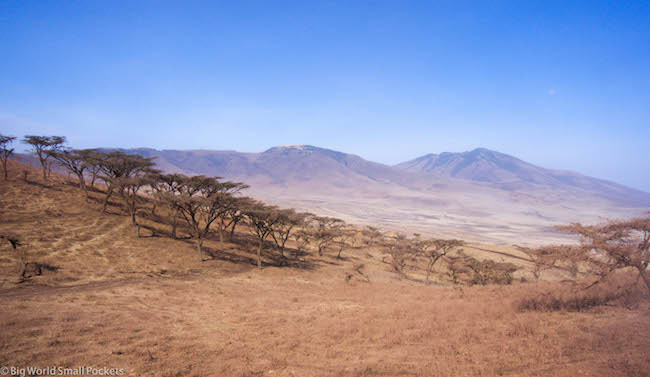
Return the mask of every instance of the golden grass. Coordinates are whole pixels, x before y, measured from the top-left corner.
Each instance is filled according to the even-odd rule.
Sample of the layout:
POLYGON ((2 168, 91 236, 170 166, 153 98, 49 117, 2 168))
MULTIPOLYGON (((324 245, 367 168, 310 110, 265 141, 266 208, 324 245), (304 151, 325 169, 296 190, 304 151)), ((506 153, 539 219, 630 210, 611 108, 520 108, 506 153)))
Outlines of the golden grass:
MULTIPOLYGON (((247 243, 226 243, 222 249, 215 236, 205 244, 216 258, 200 263, 190 242, 162 237, 139 238, 116 206, 109 215, 100 214, 98 202, 85 203, 75 186, 64 185, 60 176, 54 184, 26 184, 18 180, 15 170, 11 183, 0 182, 0 230, 22 234, 29 258, 51 264, 61 269, 16 285, 15 258, 7 245, 0 248, 0 274, 3 288, 0 292, 0 366, 104 366, 124 369, 128 376, 615 376, 650 376, 650 306, 645 299, 633 305, 600 306, 577 312, 520 311, 520 300, 564 286, 556 282, 477 287, 427 286, 420 279, 421 271, 409 271, 410 279, 401 279, 389 271, 378 250, 363 249, 344 252, 345 259, 308 257, 310 269, 270 267, 258 271, 247 258, 253 255, 247 243), (371 282, 346 278, 360 262, 371 282)), ((162 235, 166 228, 148 217, 144 223, 162 235)))

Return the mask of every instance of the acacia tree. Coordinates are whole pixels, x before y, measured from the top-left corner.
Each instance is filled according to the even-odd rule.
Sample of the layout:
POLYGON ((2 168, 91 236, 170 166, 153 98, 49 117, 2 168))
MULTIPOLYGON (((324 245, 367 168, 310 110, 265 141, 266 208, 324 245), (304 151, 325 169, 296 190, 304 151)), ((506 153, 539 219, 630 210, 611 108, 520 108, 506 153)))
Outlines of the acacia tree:
POLYGON ((426 281, 429 281, 430 275, 436 262, 443 257, 465 245, 464 241, 453 239, 448 240, 442 239, 421 239, 417 237, 412 244, 416 254, 424 257, 428 259, 427 268, 426 281))
POLYGON ((106 155, 107 154, 96 149, 86 149, 78 151, 82 157, 88 173, 90 181, 90 185, 91 189, 94 189, 95 182, 98 176, 101 172, 101 164, 106 155))
POLYGON ((448 262, 448 273, 454 284, 460 283, 460 278, 464 276, 464 282, 470 285, 480 284, 478 285, 497 284, 501 285, 506 284, 511 284, 514 278, 512 274, 519 269, 514 263, 498 262, 491 260, 479 260, 465 254, 461 251, 445 258, 448 262))
POLYGON ((543 272, 556 266, 558 259, 559 252, 557 248, 553 247, 528 248, 526 247, 516 246, 519 250, 527 255, 533 264, 532 273, 536 280, 539 280, 543 272))
POLYGON ((518 268, 514 263, 498 262, 491 260, 480 260, 473 258, 471 258, 467 266, 475 273, 469 284, 478 284, 482 285, 493 284, 511 284, 513 280, 513 274, 518 268))
POLYGON ((154 200, 159 201, 167 207, 171 228, 171 234, 173 238, 177 238, 177 230, 178 218, 180 214, 180 210, 176 204, 176 200, 170 200, 170 196, 172 198, 182 193, 183 189, 183 185, 187 182, 188 178, 187 176, 180 174, 154 174, 150 176, 152 189, 154 192, 154 200))
POLYGON ((354 228, 344 226, 337 229, 337 234, 334 240, 334 242, 338 248, 336 259, 341 259, 341 255, 342 251, 346 248, 351 247, 350 240, 353 239, 356 234, 356 230, 354 228))
POLYGON ((405 275, 404 270, 408 263, 414 259, 415 255, 412 241, 407 238, 404 234, 398 234, 391 237, 389 236, 384 238, 382 245, 390 256, 390 265, 393 271, 400 275, 405 275))
POLYGON ((451 278, 454 284, 459 284, 459 278, 464 274, 470 274, 474 271, 469 267, 472 262, 473 258, 465 254, 461 251, 460 251, 454 255, 449 255, 446 259, 448 263, 448 274, 451 278))
POLYGON ((254 200, 248 197, 233 197, 234 201, 233 205, 229 207, 224 215, 220 218, 223 224, 225 230, 231 229, 229 231, 229 238, 231 241, 234 239, 235 229, 238 224, 246 217, 245 210, 256 203, 254 200))
POLYGON ((203 255, 202 251, 204 240, 209 233, 211 224, 222 214, 223 203, 230 200, 232 194, 227 190, 235 183, 231 182, 219 182, 218 177, 195 176, 186 179, 185 183, 180 187, 180 194, 175 195, 170 193, 162 195, 167 200, 173 201, 173 205, 178 209, 181 215, 190 227, 192 235, 196 240, 197 252, 201 261, 203 261, 203 255))
MULTIPOLYGON (((142 170, 143 175, 137 175, 126 177, 116 178, 114 181, 114 185, 118 188, 118 192, 127 205, 127 211, 131 218, 133 225, 138 225, 136 220, 137 208, 137 204, 140 199, 138 195, 139 190, 144 186, 150 185, 154 180, 150 174, 156 174, 158 171, 152 169, 142 170)), ((139 233, 139 225, 138 227, 138 235, 139 233)))
POLYGON ((318 255, 322 256, 324 251, 333 243, 338 235, 340 230, 345 224, 342 220, 336 218, 316 216, 313 218, 314 226, 309 230, 311 233, 311 237, 316 243, 318 255))
POLYGON ((117 190, 119 194, 125 198, 129 196, 135 182, 129 179, 149 173, 155 172, 153 158, 146 158, 140 155, 134 154, 128 154, 118 151, 98 154, 90 158, 98 167, 102 175, 99 177, 108 185, 103 205, 103 211, 106 212, 107 207, 109 200, 113 193, 117 190))
POLYGON ((561 257, 585 266, 600 278, 593 284, 596 284, 605 278, 612 272, 619 269, 631 267, 636 269, 650 293, 650 282, 647 275, 647 270, 650 263, 650 216, 646 217, 589 226, 577 223, 557 228, 578 235, 580 239, 580 246, 567 246, 555 249, 557 254, 561 257))
POLYGON ((277 217, 274 212, 278 210, 278 208, 274 206, 267 206, 260 202, 256 203, 257 204, 252 205, 245 209, 245 214, 248 221, 249 230, 253 235, 257 237, 259 242, 257 250, 257 262, 258 268, 262 268, 261 254, 262 252, 264 242, 268 236, 272 234, 277 217))
POLYGON ((296 243, 296 256, 300 255, 306 250, 307 246, 311 243, 312 239, 312 232, 305 229, 300 229, 293 233, 293 238, 296 243))
POLYGON ((13 154, 15 148, 8 148, 13 142, 16 138, 16 137, 7 136, 0 134, 0 162, 2 163, 4 175, 4 179, 8 181, 7 159, 8 161, 9 156, 13 154))
POLYGON ((79 187, 84 193, 86 200, 88 200, 88 194, 84 178, 84 172, 87 167, 86 160, 84 156, 85 152, 77 150, 67 151, 66 149, 61 151, 47 151, 48 155, 58 162, 58 163, 69 171, 77 176, 79 183, 79 187))
POLYGON ((63 148, 63 144, 66 142, 66 138, 62 136, 42 136, 26 135, 22 141, 22 142, 31 146, 33 151, 37 156, 41 164, 43 176, 44 180, 48 178, 51 166, 48 160, 50 156, 50 152, 59 151, 63 148))
POLYGON ((273 212, 274 219, 271 236, 282 257, 286 258, 284 254, 286 242, 288 241, 291 234, 294 229, 302 225, 309 214, 305 213, 299 213, 292 209, 279 209, 273 212))
POLYGON ((378 228, 370 226, 366 226, 360 231, 363 237, 363 241, 364 245, 368 247, 382 244, 384 240, 384 236, 378 228))
MULTIPOLYGON (((249 186, 239 182, 232 182, 228 181, 226 182, 221 182, 219 189, 220 195, 216 198, 221 199, 213 204, 216 206, 217 217, 221 220, 217 224, 217 226, 221 247, 224 248, 224 234, 227 230, 228 226, 233 225, 233 234, 236 223, 228 222, 225 219, 228 214, 234 212, 239 206, 245 203, 236 199, 239 199, 235 196, 243 190, 249 187, 249 186)), ((242 218, 240 216, 237 222, 242 218)), ((238 217, 235 213, 236 219, 238 217)))

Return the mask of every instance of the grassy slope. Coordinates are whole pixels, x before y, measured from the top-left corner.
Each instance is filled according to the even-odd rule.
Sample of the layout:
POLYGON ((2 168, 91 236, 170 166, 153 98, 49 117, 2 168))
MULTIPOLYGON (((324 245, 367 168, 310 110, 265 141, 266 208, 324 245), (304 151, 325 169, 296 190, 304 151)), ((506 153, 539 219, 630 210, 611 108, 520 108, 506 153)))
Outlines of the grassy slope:
MULTIPOLYGON (((199 263, 192 242, 165 238, 166 227, 150 217, 142 222, 162 236, 139 238, 117 205, 104 215, 98 202, 85 203, 77 188, 65 184, 60 176, 45 184, 33 172, 31 184, 18 180, 18 166, 12 166, 12 181, 0 183, 0 232, 9 231, 22 235, 28 260, 39 260, 61 269, 16 285, 16 260, 8 245, 0 245, 0 306, 0 365, 31 366, 104 366, 125 369, 127 375, 160 376, 469 376, 479 375, 542 376, 643 376, 650 375, 650 309, 647 300, 633 310, 616 307, 605 307, 581 313, 555 313, 519 312, 514 309, 516 299, 540 288, 535 284, 493 287, 426 286, 414 280, 398 280, 387 268, 376 249, 350 251, 346 260, 312 257, 291 268, 268 267, 261 271, 252 268, 252 246, 244 233, 238 234, 239 243, 220 246, 216 237, 206 242, 213 259, 199 263), (355 263, 363 263, 372 283, 345 279, 355 263)), ((513 261, 525 266, 526 262, 493 252, 516 254, 511 248, 471 245, 484 256, 513 261)), ((410 276, 418 278, 423 271, 409 271, 410 276)))

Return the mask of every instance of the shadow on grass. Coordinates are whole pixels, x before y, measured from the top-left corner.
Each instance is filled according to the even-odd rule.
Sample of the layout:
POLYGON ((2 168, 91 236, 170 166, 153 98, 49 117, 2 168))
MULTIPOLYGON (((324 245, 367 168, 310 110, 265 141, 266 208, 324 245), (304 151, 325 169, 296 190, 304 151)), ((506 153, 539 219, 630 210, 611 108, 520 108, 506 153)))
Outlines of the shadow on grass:
MULTIPOLYGON (((256 250, 244 250, 239 248, 224 250, 218 250, 212 247, 203 246, 203 254, 210 260, 215 260, 226 261, 232 263, 250 266, 257 267, 257 259, 256 250)), ((315 270, 318 266, 318 261, 303 259, 282 257, 277 251, 270 248, 264 248, 262 252, 262 267, 274 267, 307 270, 315 270)), ((191 239, 179 240, 190 244, 195 248, 195 242, 191 239)))
POLYGON ((55 187, 55 185, 53 184, 47 184, 36 181, 34 181, 27 179, 25 182, 30 185, 35 186, 46 189, 57 191, 63 191, 59 188, 55 187))

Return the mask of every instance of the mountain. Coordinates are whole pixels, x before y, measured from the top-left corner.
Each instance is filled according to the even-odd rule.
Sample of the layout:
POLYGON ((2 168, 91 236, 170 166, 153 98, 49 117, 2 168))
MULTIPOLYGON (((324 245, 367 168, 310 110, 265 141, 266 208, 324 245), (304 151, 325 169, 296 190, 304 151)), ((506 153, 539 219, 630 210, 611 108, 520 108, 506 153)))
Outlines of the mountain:
POLYGON ((538 188, 548 188, 556 190, 568 190, 577 189, 586 191, 623 205, 636 206, 648 206, 650 202, 650 194, 608 181, 582 175, 574 172, 546 169, 531 164, 509 155, 482 148, 479 148, 468 152, 454 153, 429 154, 394 166, 409 172, 434 174, 441 176, 457 178, 491 184, 499 188, 510 191, 527 190, 538 188))
POLYGON ((293 185, 313 185, 321 187, 353 188, 369 184, 397 184, 410 181, 407 177, 415 175, 389 166, 365 160, 358 156, 308 145, 286 145, 274 147, 260 153, 245 153, 233 151, 187 150, 159 150, 144 148, 120 150, 127 153, 135 153, 148 157, 155 157, 158 167, 164 171, 219 176, 232 180, 241 180, 246 182, 286 187, 293 185))
POLYGON ((551 229, 554 225, 576 221, 592 223, 614 218, 637 216, 650 206, 650 194, 610 182, 570 172, 545 169, 501 153, 482 149, 461 153, 430 154, 395 166, 390 166, 366 160, 355 155, 307 145, 285 145, 271 148, 260 153, 245 153, 234 151, 130 149, 121 151, 156 158, 157 167, 167 172, 176 172, 190 175, 203 174, 246 183, 251 186, 246 194, 271 203, 341 218, 352 223, 375 225, 389 229, 446 237, 461 237, 468 240, 504 243, 536 244, 567 240, 551 229))

